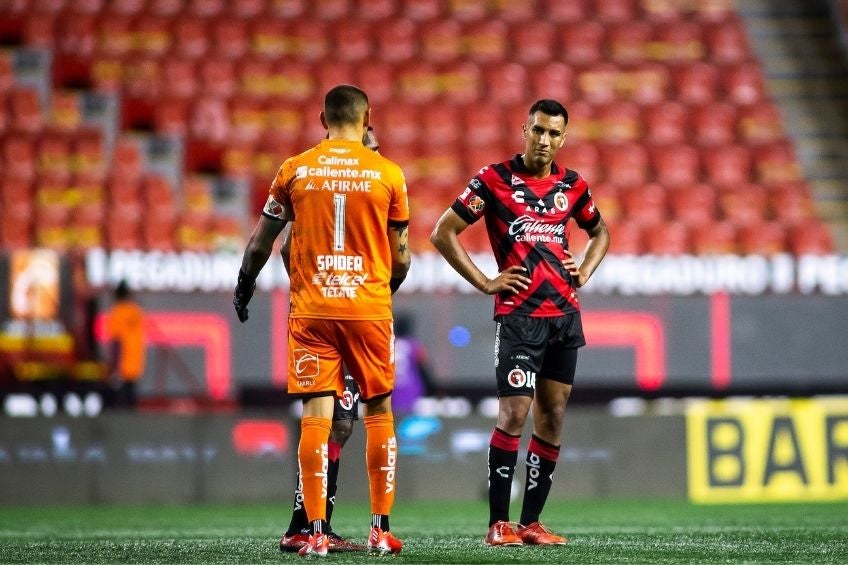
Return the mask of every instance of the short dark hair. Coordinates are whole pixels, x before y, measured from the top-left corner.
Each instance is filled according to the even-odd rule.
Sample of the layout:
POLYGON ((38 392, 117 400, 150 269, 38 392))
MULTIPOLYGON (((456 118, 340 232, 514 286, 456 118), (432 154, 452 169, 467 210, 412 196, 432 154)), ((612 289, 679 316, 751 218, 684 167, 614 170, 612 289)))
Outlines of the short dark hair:
POLYGON ((559 102, 552 99, 541 99, 534 103, 529 110, 528 115, 531 116, 537 112, 541 112, 550 116, 555 116, 562 115, 566 124, 567 124, 569 119, 567 109, 559 102))
POLYGON ((357 123, 369 108, 368 98, 364 91, 353 85, 339 85, 329 90, 325 96, 324 103, 324 116, 328 125, 340 125, 357 123))
POLYGON ((130 298, 131 292, 129 286, 126 280, 121 280, 114 290, 114 295, 115 299, 120 300, 124 300, 130 298))

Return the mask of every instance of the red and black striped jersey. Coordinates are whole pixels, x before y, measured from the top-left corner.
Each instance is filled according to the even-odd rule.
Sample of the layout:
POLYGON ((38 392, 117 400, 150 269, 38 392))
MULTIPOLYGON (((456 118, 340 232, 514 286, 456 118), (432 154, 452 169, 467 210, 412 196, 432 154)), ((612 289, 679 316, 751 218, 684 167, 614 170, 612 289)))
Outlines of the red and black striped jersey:
POLYGON ((521 155, 516 155, 512 160, 483 167, 453 204, 452 209, 465 221, 471 224, 484 217, 488 236, 500 271, 515 265, 524 266, 532 282, 528 289, 517 294, 503 293, 496 296, 495 315, 517 314, 535 317, 555 317, 579 310, 579 300, 571 276, 562 265, 568 245, 568 219, 574 218, 578 226, 586 231, 592 228, 600 221, 600 214, 594 204, 588 184, 577 172, 559 167, 556 163, 552 163, 550 176, 539 179, 533 177, 524 164, 521 155))

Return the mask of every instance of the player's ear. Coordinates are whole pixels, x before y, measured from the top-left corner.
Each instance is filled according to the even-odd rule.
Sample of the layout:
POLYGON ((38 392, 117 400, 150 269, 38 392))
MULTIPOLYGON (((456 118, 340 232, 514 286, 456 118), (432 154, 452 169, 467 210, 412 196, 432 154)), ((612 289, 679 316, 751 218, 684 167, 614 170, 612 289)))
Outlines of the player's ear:
POLYGON ((365 111, 363 119, 363 125, 366 129, 370 126, 371 114, 371 109, 370 107, 365 111))
POLYGON ((522 125, 522 136, 526 141, 527 137, 527 124, 525 123, 523 124, 522 125))
POLYGON ((324 111, 321 111, 319 115, 320 120, 324 129, 329 129, 326 119, 324 111))

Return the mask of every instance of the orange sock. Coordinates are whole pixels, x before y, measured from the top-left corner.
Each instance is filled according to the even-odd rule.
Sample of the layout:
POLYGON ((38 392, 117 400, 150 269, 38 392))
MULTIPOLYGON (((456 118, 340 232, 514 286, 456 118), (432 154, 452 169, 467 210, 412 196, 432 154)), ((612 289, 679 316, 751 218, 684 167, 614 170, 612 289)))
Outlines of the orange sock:
POLYGON ((301 436, 298 451, 298 458, 304 503, 304 507, 309 522, 326 519, 327 480, 328 460, 328 442, 331 429, 331 420, 326 418, 312 417, 303 417, 301 421, 301 436))
POLYGON ((364 423, 366 431, 366 460, 369 478, 371 506, 371 514, 389 515, 394 501, 396 488, 395 480, 398 452, 398 448, 394 430, 392 413, 365 416, 364 423))

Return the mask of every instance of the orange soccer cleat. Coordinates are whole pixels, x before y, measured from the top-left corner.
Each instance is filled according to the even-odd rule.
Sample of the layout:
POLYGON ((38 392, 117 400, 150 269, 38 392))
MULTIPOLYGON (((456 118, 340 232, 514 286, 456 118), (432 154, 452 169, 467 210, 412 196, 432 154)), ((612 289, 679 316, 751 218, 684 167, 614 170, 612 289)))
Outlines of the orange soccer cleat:
POLYGON ((385 554, 389 553, 396 554, 400 553, 404 544, 389 531, 384 531, 378 527, 372 527, 368 540, 367 548, 371 552, 377 552, 381 554, 385 554))
POLYGON ((485 543, 490 546, 515 546, 524 545, 522 539, 515 531, 510 522, 500 520, 491 525, 485 538, 485 543))
POLYGON ((520 526, 517 532, 524 544, 533 545, 566 545, 569 539, 555 534, 548 528, 537 521, 525 526, 520 526))

